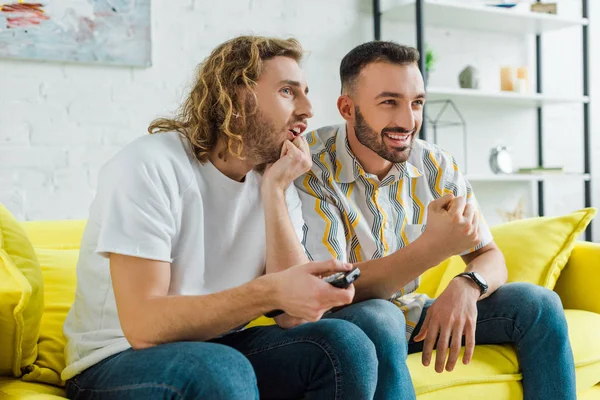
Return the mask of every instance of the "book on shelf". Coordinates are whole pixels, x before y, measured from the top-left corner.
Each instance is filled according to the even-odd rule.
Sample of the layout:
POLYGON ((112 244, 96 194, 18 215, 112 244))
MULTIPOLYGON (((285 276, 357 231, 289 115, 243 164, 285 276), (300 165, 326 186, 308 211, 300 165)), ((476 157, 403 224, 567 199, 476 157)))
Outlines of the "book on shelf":
POLYGON ((521 174, 536 174, 557 173, 564 173, 564 167, 531 167, 529 168, 519 168, 516 172, 516 173, 521 174))

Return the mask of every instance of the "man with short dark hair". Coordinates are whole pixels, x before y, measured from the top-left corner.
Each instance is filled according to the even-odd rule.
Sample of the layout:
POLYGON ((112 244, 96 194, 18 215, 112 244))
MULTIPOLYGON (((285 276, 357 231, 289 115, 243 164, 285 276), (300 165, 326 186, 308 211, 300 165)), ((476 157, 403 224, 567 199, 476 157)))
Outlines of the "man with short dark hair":
MULTIPOLYGON (((343 58, 340 69, 342 92, 336 105, 346 124, 322 128, 307 135, 313 161, 312 170, 295 181, 300 193, 305 223, 303 242, 310 260, 321 260, 333 257, 359 266, 363 274, 356 284, 355 302, 373 298, 392 299, 406 315, 406 332, 397 332, 406 338, 409 353, 421 351, 424 366, 430 365, 433 348, 437 348, 435 366, 436 372, 453 371, 464 341, 463 364, 471 361, 475 344, 512 343, 516 345, 523 375, 523 390, 525 399, 576 399, 574 365, 563 308, 556 293, 538 286, 522 283, 507 283, 507 271, 504 259, 480 213, 472 188, 452 157, 435 145, 416 139, 423 121, 423 109, 426 97, 423 79, 417 65, 419 55, 416 49, 390 42, 369 42, 356 47, 343 58), (457 275, 435 301, 417 293, 421 274, 448 258, 460 254, 467 265, 465 273, 457 275)), ((393 395, 394 399, 413 399, 415 394, 406 368, 403 390, 393 395)))

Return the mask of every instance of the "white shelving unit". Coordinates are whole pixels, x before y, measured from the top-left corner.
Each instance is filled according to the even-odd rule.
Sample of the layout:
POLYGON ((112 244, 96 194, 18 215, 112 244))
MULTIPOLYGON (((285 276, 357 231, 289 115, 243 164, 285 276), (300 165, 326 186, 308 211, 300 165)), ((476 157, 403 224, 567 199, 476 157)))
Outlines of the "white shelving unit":
POLYGON ((472 89, 433 87, 428 87, 427 92, 428 99, 433 100, 437 100, 448 99, 464 101, 470 101, 478 103, 485 102, 489 104, 502 105, 527 106, 534 107, 546 105, 569 104, 583 104, 589 102, 589 97, 585 96, 575 97, 566 97, 554 95, 531 93, 524 94, 512 92, 495 92, 472 89))
POLYGON ((583 181, 587 181, 591 179, 589 174, 570 173, 553 173, 537 174, 533 175, 529 174, 514 174, 483 175, 470 174, 465 177, 471 182, 534 182, 567 179, 575 179, 583 181))
MULTIPOLYGON (((589 20, 585 18, 569 18, 563 16, 532 12, 522 8, 501 8, 453 0, 364 0, 363 4, 366 9, 372 3, 370 11, 374 17, 374 26, 375 38, 379 39, 381 35, 381 20, 416 24, 417 44, 422 53, 426 39, 424 34, 426 27, 432 26, 440 28, 456 29, 496 33, 519 36, 532 35, 541 35, 548 32, 577 27, 582 29, 584 44, 587 40, 589 20), (417 1, 421 6, 418 10, 417 1)), ((559 105, 582 104, 584 111, 584 139, 589 136, 589 127, 585 129, 586 123, 585 116, 589 114, 589 96, 564 96, 560 94, 499 92, 448 87, 439 87, 427 86, 428 100, 450 100, 457 101, 468 106, 473 104, 493 106, 538 108, 538 124, 542 114, 543 107, 549 105, 559 105)), ((590 175, 586 173, 561 173, 492 175, 492 174, 467 174, 467 179, 475 185, 502 192, 505 184, 529 190, 532 208, 535 201, 538 203, 538 210, 543 210, 544 197, 538 198, 538 192, 543 195, 544 182, 565 180, 580 181, 585 187, 585 203, 590 204, 590 175)), ((536 51, 537 69, 541 68, 540 40, 536 40, 536 51)), ((583 5, 583 17, 587 16, 587 3, 592 0, 581 0, 583 5)), ((538 126, 538 138, 542 141, 543 129, 538 126)), ((589 228, 586 237, 591 241, 591 232, 589 228)), ((583 158, 589 159, 588 147, 583 158)), ((589 172, 588 160, 584 169, 589 172)))
MULTIPOLYGON (((575 26, 583 26, 588 24, 588 20, 584 18, 566 18, 554 15, 530 12, 523 12, 507 9, 482 5, 475 5, 457 1, 435 0, 425 0, 425 24, 434 26, 496 32, 521 35, 526 34, 541 34, 547 32, 575 26)), ((415 10, 415 0, 380 0, 380 10, 386 19, 408 23, 414 22, 415 10)))

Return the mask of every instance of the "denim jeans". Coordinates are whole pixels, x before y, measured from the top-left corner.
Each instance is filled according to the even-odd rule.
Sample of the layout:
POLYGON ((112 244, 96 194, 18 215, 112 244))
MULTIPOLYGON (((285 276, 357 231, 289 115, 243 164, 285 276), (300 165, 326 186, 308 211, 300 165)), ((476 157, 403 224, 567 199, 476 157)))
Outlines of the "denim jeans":
POLYGON ((369 300, 338 311, 315 323, 309 323, 287 330, 275 326, 257 327, 238 332, 207 342, 178 342, 135 351, 130 349, 111 357, 84 371, 67 382, 67 397, 74 399, 137 399, 141 398, 196 399, 255 399, 259 398, 270 399, 373 399, 377 389, 377 398, 399 398, 394 394, 406 390, 415 398, 405 362, 407 350, 403 315, 396 306, 384 300, 369 300))
MULTIPOLYGON (((538 286, 526 283, 510 283, 504 285, 486 299, 478 302, 478 314, 475 340, 477 344, 496 344, 511 343, 515 345, 523 378, 524 400, 544 399, 561 400, 576 400, 576 393, 574 361, 569 339, 567 324, 560 299, 555 292, 538 286)), ((409 343, 409 353, 422 352, 423 342, 416 343, 411 339, 409 343)), ((426 305, 419 323, 414 331, 413 338, 418 333, 424 320, 427 310, 434 300, 430 300, 426 305)))

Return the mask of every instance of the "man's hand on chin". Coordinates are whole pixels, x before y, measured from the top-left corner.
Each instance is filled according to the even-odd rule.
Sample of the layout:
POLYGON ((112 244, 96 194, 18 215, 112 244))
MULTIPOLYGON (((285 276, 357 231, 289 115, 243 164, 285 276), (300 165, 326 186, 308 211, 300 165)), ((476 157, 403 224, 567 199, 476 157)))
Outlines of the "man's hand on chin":
POLYGON ((419 333, 414 340, 418 342, 424 340, 424 345, 422 355, 422 364, 429 367, 434 346, 439 335, 437 346, 435 368, 436 372, 443 373, 444 367, 448 371, 452 371, 456 364, 462 345, 462 337, 465 336, 465 352, 462 360, 465 365, 471 361, 475 344, 475 333, 477 317, 477 301, 480 296, 480 291, 476 284, 468 279, 461 277, 456 277, 450 283, 443 293, 438 297, 430 307, 419 333), (449 349, 449 356, 446 360, 449 349))
POLYGON ((308 143, 304 137, 300 136, 292 141, 286 140, 283 144, 279 160, 267 166, 263 178, 263 191, 278 190, 286 190, 293 181, 308 171, 312 165, 312 160, 308 143))

